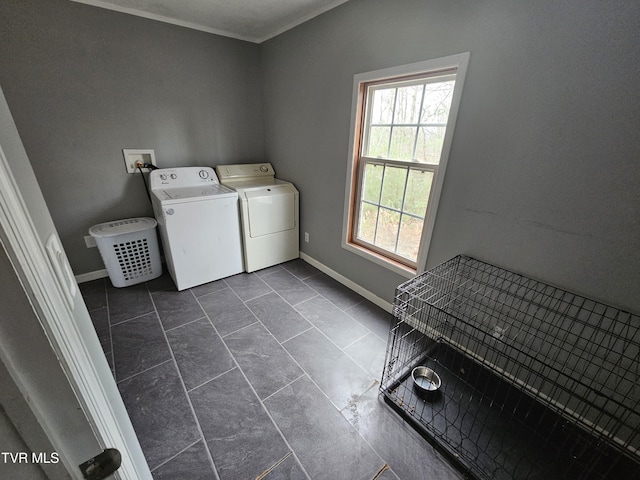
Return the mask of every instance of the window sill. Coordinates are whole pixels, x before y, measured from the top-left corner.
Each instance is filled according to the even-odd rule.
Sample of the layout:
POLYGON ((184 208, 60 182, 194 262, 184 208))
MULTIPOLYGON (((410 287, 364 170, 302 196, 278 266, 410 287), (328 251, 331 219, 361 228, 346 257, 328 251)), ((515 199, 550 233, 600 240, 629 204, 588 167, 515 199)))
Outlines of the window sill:
POLYGON ((412 278, 417 274, 416 270, 378 254, 358 245, 344 241, 343 241, 341 246, 345 249, 379 265, 391 271, 408 279, 412 278))

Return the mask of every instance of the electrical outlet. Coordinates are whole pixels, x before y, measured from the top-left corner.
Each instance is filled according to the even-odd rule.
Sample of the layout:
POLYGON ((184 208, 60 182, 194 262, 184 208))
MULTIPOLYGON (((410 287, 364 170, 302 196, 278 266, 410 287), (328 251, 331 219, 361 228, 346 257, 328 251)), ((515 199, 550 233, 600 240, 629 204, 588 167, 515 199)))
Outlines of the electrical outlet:
POLYGON ((151 164, 155 166, 156 164, 155 154, 153 149, 123 149, 123 155, 126 169, 128 173, 138 173, 137 162, 151 164))
POLYGON ((307 243, 309 243, 310 239, 309 233, 308 232, 304 232, 304 241, 307 243))
POLYGON ((94 237, 90 235, 86 236, 84 236, 85 243, 87 248, 93 248, 97 247, 96 241, 94 237))

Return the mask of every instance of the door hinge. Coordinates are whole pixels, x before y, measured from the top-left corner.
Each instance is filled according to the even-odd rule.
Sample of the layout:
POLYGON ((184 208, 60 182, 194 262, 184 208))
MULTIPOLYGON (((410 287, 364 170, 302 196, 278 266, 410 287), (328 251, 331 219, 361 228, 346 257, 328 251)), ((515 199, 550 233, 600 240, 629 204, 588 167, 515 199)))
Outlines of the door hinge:
POLYGON ((79 465, 80 470, 86 480, 101 480, 106 478, 118 470, 121 464, 121 453, 116 449, 110 448, 105 450, 100 454, 79 465))

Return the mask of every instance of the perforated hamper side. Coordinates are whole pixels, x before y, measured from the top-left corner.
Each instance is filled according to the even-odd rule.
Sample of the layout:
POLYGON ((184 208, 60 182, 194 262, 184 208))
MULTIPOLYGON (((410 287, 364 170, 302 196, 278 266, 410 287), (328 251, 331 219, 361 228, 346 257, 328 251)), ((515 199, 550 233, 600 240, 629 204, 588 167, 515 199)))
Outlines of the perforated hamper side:
POLYGON ((114 287, 125 287, 148 281, 161 275, 162 271, 156 229, 157 222, 153 218, 141 217, 114 221, 95 225, 89 229, 90 235, 94 237, 110 279, 114 287))

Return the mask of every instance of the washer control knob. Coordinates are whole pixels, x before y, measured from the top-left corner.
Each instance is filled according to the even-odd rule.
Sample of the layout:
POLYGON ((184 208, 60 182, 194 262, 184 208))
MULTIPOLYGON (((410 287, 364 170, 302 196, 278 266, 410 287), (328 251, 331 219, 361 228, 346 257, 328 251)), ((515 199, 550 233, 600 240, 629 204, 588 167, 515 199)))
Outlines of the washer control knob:
POLYGON ((200 178, 205 179, 207 179, 209 176, 209 172, 205 170, 200 170, 199 173, 200 178))
POLYGON ((173 173, 170 175, 171 179, 176 179, 177 177, 178 176, 174 173, 173 173))
POLYGON ((160 178, 161 180, 165 180, 167 179, 167 175, 165 174, 160 174, 160 178))
POLYGON ((260 171, 264 173, 267 173, 269 170, 267 166, 265 165, 261 165, 260 167, 260 171))

